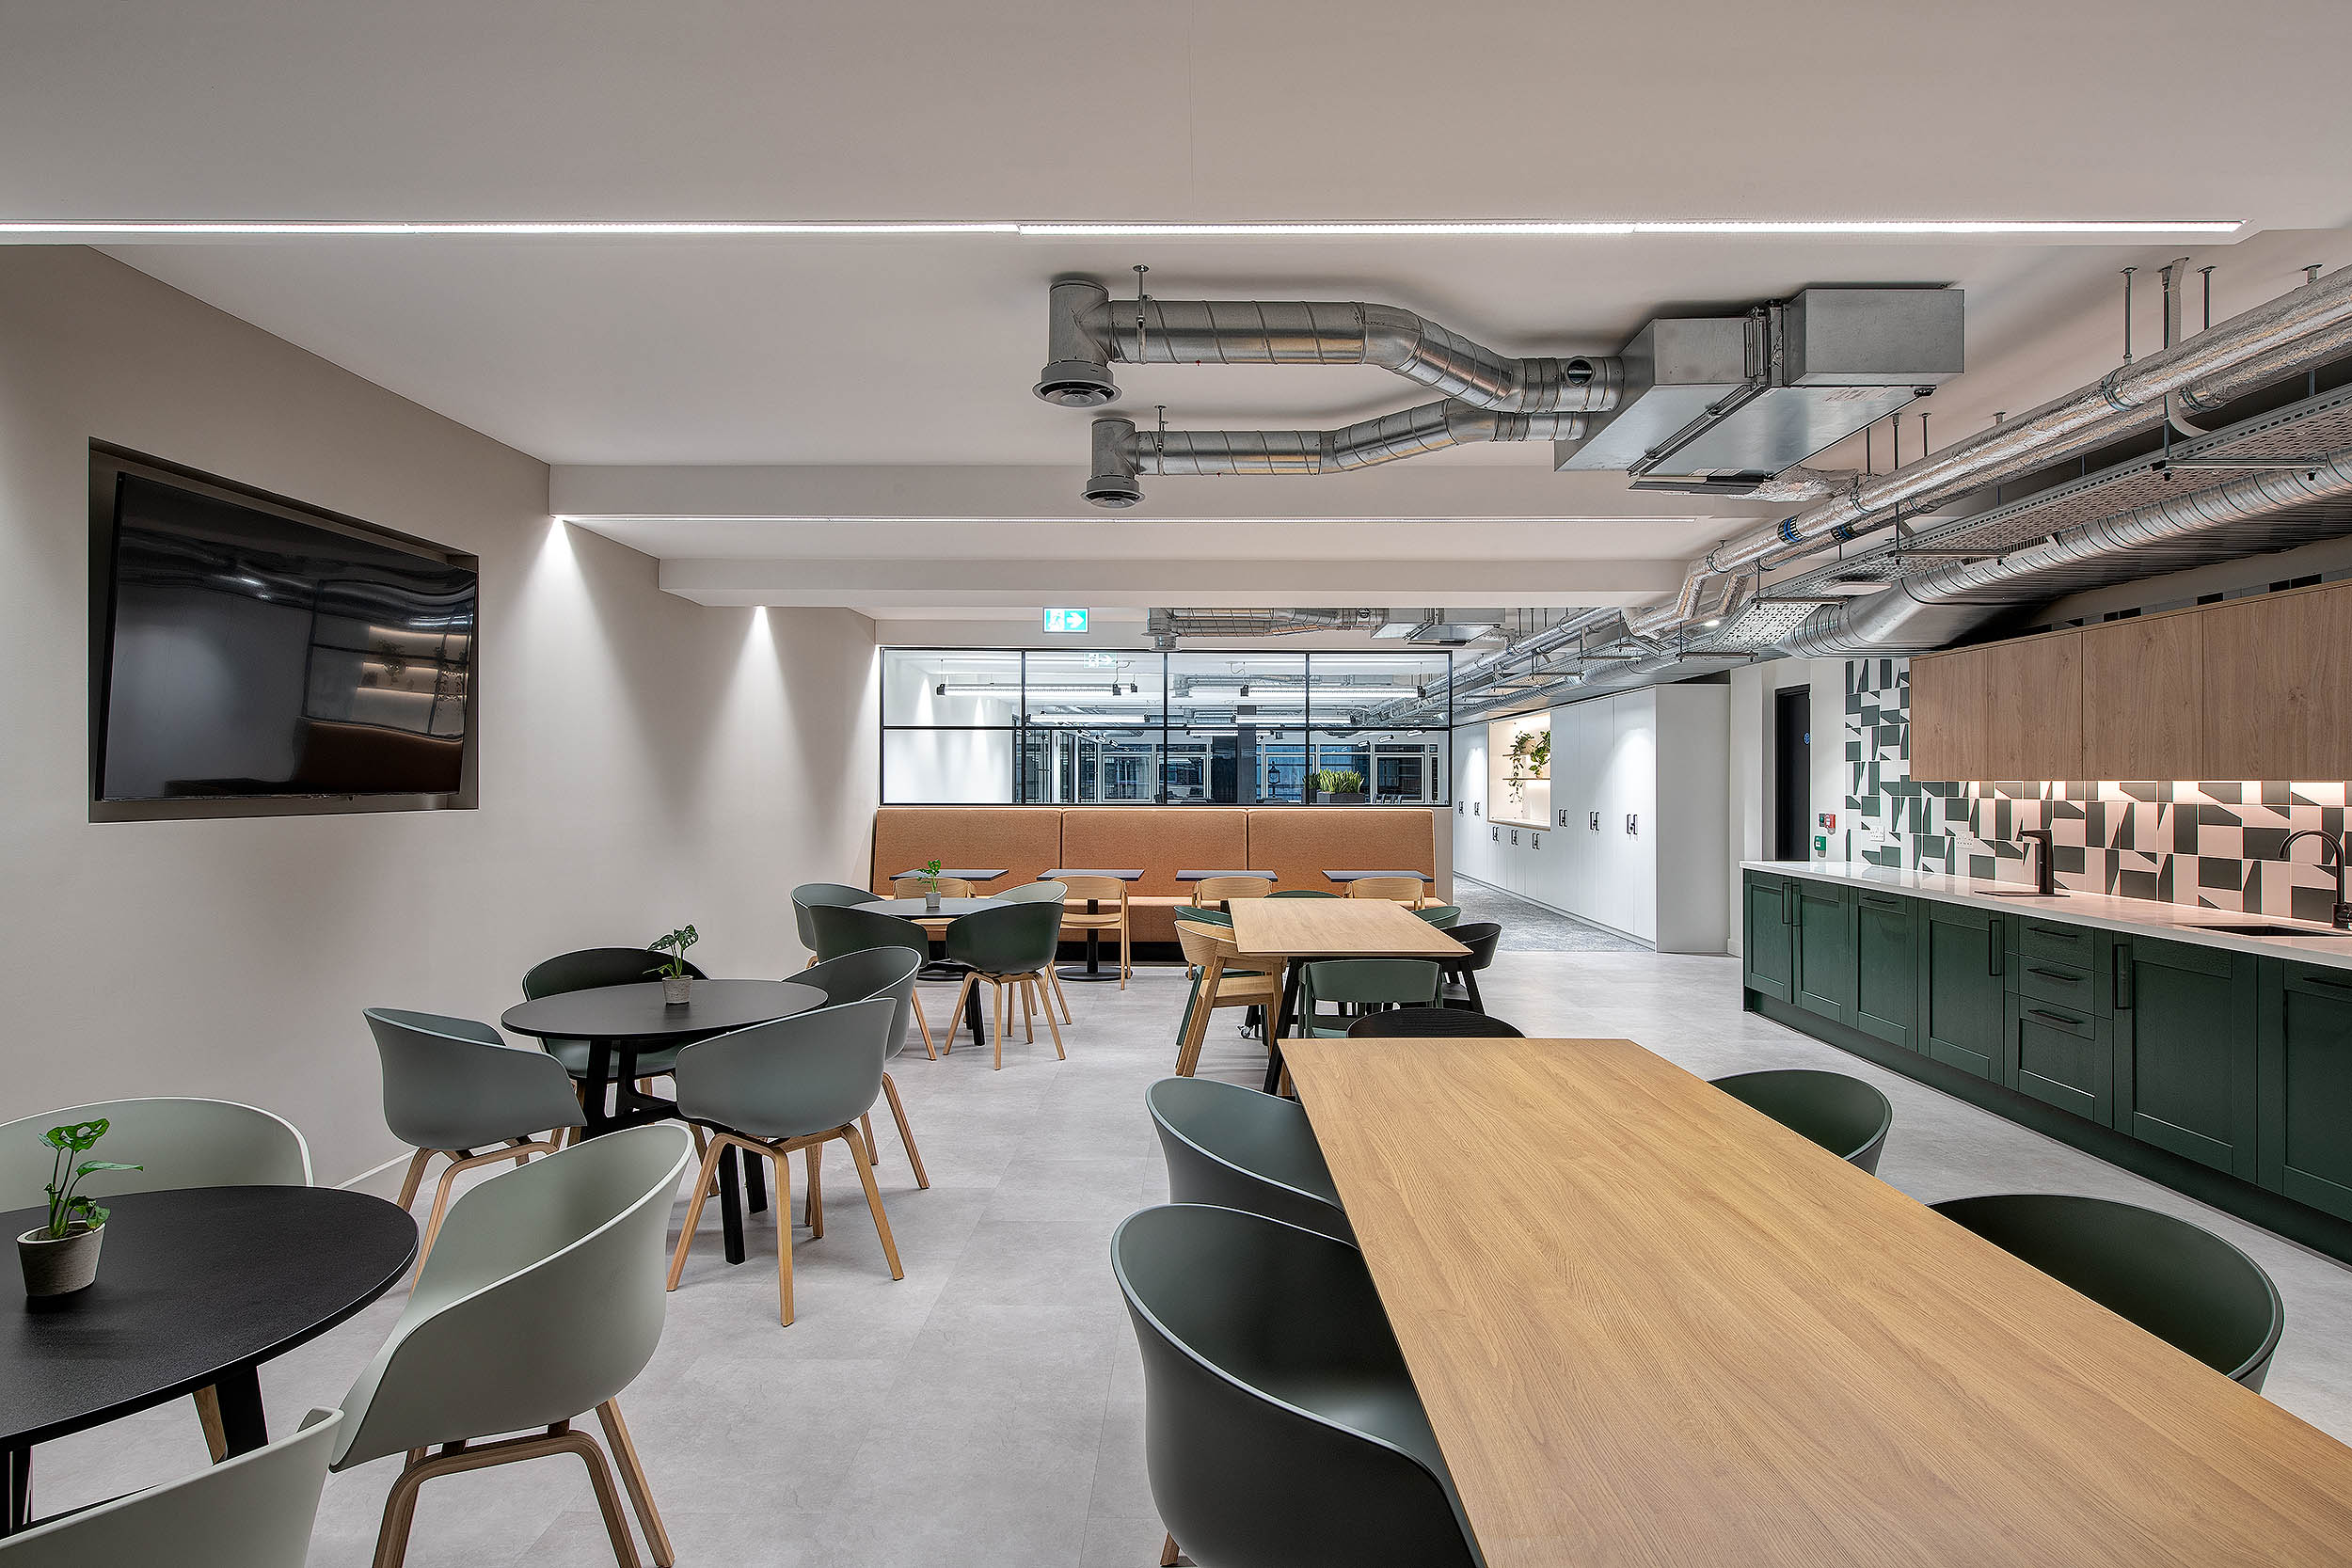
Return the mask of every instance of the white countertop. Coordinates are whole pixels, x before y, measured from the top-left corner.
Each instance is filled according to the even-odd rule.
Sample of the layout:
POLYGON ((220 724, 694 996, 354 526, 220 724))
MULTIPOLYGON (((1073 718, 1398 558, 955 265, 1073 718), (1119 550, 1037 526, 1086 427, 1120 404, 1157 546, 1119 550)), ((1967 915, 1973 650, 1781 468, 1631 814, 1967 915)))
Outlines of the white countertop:
POLYGON ((2323 924, 2102 895, 2068 892, 2053 899, 2010 892, 2026 884, 1878 866, 1861 863, 1746 861, 1742 869, 1874 888, 1977 908, 2015 910, 2077 925, 2352 969, 2352 933, 2339 933, 2323 924), (2214 926, 2253 923, 2295 927, 2310 936, 2260 937, 2213 930, 2214 926))

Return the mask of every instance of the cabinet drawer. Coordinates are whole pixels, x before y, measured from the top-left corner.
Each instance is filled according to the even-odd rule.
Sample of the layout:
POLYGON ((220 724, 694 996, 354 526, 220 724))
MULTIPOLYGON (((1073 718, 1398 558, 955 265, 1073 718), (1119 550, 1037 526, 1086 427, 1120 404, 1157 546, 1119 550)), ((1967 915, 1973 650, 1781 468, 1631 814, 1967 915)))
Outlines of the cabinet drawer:
POLYGON ((2009 1086, 2102 1125, 2109 1123, 2112 1076, 2111 1045, 2106 1024, 2090 1011, 2037 1002, 2014 997, 2005 1076, 2009 1086))
POLYGON ((2021 955, 2010 974, 2018 994, 2031 1001, 2057 1005, 2060 1010, 2083 1012, 2093 1016, 2106 1012, 2107 990, 2099 984, 2099 973, 2087 965, 2062 962, 2039 957, 2021 955))
POLYGON ((2055 959, 2062 963, 2070 962, 2087 967, 2092 963, 2095 952, 2095 931, 2090 927, 2062 924, 2027 915, 2017 921, 2018 951, 2026 957, 2055 959))

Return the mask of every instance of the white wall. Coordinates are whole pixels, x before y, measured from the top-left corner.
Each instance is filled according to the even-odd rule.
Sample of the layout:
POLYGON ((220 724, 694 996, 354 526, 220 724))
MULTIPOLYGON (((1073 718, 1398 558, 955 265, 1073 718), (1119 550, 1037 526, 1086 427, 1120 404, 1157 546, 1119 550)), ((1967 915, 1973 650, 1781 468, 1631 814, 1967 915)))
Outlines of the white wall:
POLYGON ((1832 837, 1832 858, 1844 859, 1845 787, 1843 724, 1846 662, 1843 658, 1781 658, 1730 671, 1727 745, 1729 835, 1728 927, 1730 950, 1738 953, 1743 926, 1739 862, 1771 856, 1775 741, 1774 704, 1777 691, 1801 685, 1810 688, 1813 729, 1810 774, 1811 807, 1816 817, 1824 810, 1839 814, 1839 832, 1832 837))
POLYGON ((799 879, 864 879, 875 788, 875 656, 870 624, 849 611, 709 610, 659 593, 651 559, 548 518, 546 467, 87 249, 0 246, 0 641, 11 676, 0 689, 0 935, 12 958, 0 975, 8 1043, 0 1117, 90 1098, 159 1093, 212 1094, 267 1104, 306 1130, 323 1180, 344 1179, 397 1152, 380 1118, 376 1059, 358 1009, 383 1004, 496 1020, 530 962, 575 945, 639 942, 691 919, 705 936, 693 957, 716 974, 784 975, 802 963, 786 890, 799 879), (478 694, 480 810, 104 825, 87 821, 87 442, 94 437, 478 554, 483 594, 478 694))

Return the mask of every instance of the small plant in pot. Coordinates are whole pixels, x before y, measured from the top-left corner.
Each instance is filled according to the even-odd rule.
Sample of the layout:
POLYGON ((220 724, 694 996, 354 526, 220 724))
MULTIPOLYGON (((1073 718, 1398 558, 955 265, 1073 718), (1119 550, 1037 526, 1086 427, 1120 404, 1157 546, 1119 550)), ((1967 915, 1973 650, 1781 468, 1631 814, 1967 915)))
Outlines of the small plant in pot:
POLYGON ((935 859, 924 863, 920 870, 925 888, 925 908, 927 913, 938 913, 941 909, 941 897, 939 884, 944 863, 935 859))
POLYGON ((98 1161, 76 1161, 75 1157, 91 1149, 108 1130, 109 1120, 102 1119, 53 1127, 40 1136, 54 1153, 45 1223, 19 1236, 18 1245, 27 1297, 61 1296, 83 1289, 94 1281, 108 1211, 76 1190, 84 1179, 102 1171, 138 1170, 143 1166, 98 1161))
POLYGON ((658 953, 668 953, 670 958, 652 972, 660 978, 665 1006, 685 1006, 691 1001, 691 974, 685 962, 685 952, 699 940, 694 926, 689 924, 650 943, 649 950, 658 953))

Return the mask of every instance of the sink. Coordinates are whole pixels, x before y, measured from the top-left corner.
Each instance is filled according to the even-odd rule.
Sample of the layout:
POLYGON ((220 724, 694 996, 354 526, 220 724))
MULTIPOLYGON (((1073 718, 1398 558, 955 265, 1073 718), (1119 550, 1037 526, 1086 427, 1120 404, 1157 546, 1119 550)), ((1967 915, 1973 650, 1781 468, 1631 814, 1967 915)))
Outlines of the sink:
POLYGON ((2352 938, 2352 932, 2342 932, 2324 927, 2266 923, 2244 923, 2240 924, 2205 924, 2184 928, 2236 935, 2265 937, 2312 937, 2344 939, 2352 938))
POLYGON ((2065 896, 2063 891, 2045 895, 2030 887, 2004 886, 1975 887, 1970 890, 1973 895, 2004 897, 2038 897, 2061 898, 2065 896))

